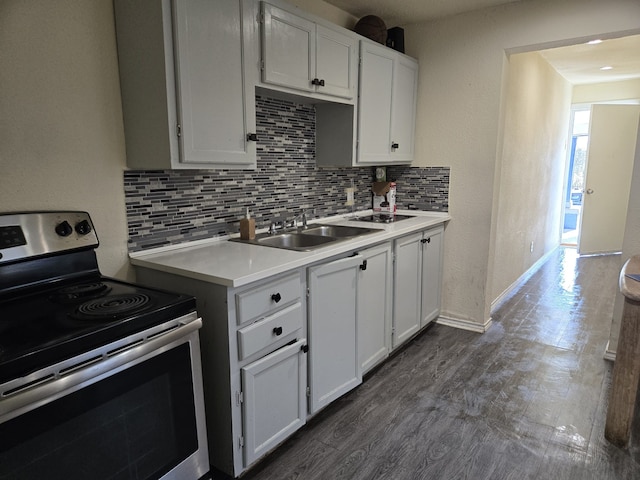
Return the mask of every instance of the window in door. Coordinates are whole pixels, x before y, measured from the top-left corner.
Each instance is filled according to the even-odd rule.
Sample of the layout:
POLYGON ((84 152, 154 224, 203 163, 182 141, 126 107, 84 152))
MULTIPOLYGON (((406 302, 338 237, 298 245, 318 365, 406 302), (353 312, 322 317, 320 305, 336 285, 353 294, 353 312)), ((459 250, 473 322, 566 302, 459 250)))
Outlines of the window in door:
POLYGON ((579 235, 580 219, 585 178, 590 114, 590 106, 572 109, 570 129, 571 141, 568 162, 568 172, 563 220, 562 239, 562 245, 577 246, 577 240, 579 235))

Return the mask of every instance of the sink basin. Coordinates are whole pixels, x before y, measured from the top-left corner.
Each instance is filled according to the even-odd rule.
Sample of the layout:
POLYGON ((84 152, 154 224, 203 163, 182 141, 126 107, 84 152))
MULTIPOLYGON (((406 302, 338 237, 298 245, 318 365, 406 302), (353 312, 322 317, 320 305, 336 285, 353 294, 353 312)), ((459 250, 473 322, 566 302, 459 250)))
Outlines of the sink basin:
POLYGON ((374 232, 379 230, 360 227, 356 227, 339 225, 321 225, 313 224, 304 229, 299 229, 298 232, 303 235, 317 235, 325 237, 345 238, 352 237, 374 232))
POLYGON ((301 227, 294 230, 286 231, 274 234, 265 233, 257 235, 255 239, 251 240, 245 240, 238 238, 232 238, 230 241, 298 251, 310 251, 325 246, 332 243, 341 241, 361 235, 375 232, 380 230, 361 227, 357 227, 338 225, 311 224, 307 227, 301 227))
POLYGON ((317 247, 335 241, 335 239, 331 237, 314 235, 309 235, 297 233, 283 233, 273 235, 265 236, 255 239, 256 243, 262 245, 280 248, 299 250, 307 250, 313 247, 317 247))

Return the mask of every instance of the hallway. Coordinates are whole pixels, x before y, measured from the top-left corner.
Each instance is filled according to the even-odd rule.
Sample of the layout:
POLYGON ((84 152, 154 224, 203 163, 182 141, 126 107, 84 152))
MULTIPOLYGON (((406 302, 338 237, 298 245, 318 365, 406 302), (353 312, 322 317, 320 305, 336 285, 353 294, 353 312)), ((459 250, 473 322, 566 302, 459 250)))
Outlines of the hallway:
POLYGON ((244 477, 248 480, 424 479, 515 480, 530 479, 630 480, 640 478, 640 423, 636 417, 630 449, 622 450, 608 444, 603 435, 612 363, 602 359, 608 339, 620 261, 620 256, 577 257, 575 249, 562 248, 495 312, 491 329, 482 335, 435 324, 371 375, 357 389, 334 403, 244 477))

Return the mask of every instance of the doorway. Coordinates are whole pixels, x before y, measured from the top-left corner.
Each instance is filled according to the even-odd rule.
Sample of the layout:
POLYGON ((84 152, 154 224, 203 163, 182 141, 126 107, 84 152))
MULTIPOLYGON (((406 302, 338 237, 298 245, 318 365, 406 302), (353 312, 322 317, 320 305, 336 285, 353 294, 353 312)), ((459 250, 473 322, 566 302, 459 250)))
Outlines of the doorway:
POLYGON ((580 223, 582 210, 585 179, 590 116, 591 112, 590 106, 573 106, 571 112, 569 135, 570 147, 567 160, 567 182, 565 187, 564 208, 561 244, 567 246, 577 247, 580 233, 580 223))

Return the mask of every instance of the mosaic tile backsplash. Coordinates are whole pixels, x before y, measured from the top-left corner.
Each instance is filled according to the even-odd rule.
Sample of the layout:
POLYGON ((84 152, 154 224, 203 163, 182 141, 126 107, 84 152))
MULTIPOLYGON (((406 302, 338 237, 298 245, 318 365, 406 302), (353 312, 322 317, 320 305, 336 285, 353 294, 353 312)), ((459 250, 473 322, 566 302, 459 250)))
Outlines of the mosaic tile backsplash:
MULTIPOLYGON (((271 221, 292 218, 305 210, 309 217, 322 217, 350 212, 352 208, 344 205, 346 199, 345 188, 355 186, 355 210, 371 209, 371 186, 373 171, 369 168, 318 168, 315 163, 315 110, 313 106, 257 96, 256 101, 257 138, 257 170, 200 170, 124 171, 124 181, 129 237, 129 251, 135 251, 233 233, 239 231, 239 221, 244 215, 245 209, 249 208, 258 228, 267 227, 271 221)), ((448 211, 449 167, 414 168, 393 166, 388 168, 386 177, 398 183, 396 201, 398 208, 448 211)))

